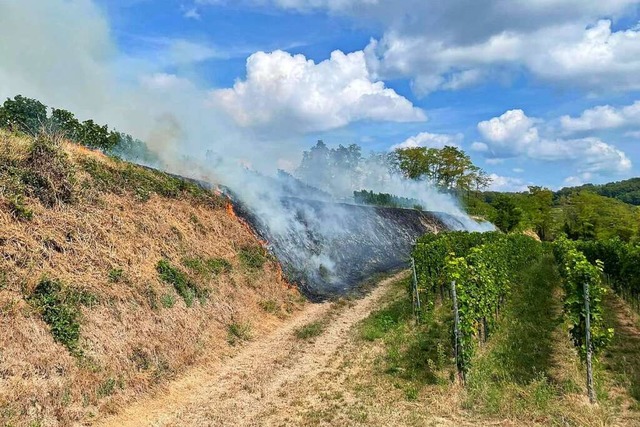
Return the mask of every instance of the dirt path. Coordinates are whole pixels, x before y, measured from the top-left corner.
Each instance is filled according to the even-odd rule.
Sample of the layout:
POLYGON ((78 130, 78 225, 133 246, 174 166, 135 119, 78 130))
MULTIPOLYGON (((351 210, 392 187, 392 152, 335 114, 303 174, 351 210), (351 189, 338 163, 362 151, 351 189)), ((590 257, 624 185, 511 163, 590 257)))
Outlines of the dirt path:
POLYGON ((141 400, 114 417, 103 420, 96 425, 130 427, 149 426, 241 426, 264 425, 259 416, 277 406, 290 383, 310 380, 320 375, 341 346, 348 341, 350 328, 369 314, 390 284, 404 276, 404 272, 383 281, 366 297, 351 304, 329 303, 311 305, 270 336, 259 337, 249 343, 235 356, 215 366, 206 366, 195 369, 170 385, 166 392, 149 399, 141 400), (322 334, 313 340, 307 341, 296 338, 295 331, 308 323, 327 321, 327 325, 322 334))
MULTIPOLYGON (((635 312, 620 298, 611 292, 606 296, 604 301, 607 312, 607 321, 610 327, 614 327, 614 338, 612 344, 605 350, 604 366, 613 375, 614 385, 621 389, 614 392, 621 396, 625 402, 624 407, 625 416, 630 408, 640 409, 640 320, 635 312)), ((635 422, 640 423, 637 412, 634 412, 635 422)))

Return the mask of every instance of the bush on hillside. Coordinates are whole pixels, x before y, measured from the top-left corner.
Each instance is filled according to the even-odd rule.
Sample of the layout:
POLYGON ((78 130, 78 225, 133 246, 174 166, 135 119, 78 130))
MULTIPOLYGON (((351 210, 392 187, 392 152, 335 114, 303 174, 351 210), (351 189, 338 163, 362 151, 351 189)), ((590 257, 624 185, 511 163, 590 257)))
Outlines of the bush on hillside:
POLYGON ((55 134, 78 144, 94 149, 98 149, 106 153, 138 163, 153 164, 158 162, 158 157, 148 149, 145 143, 126 134, 114 130, 110 131, 108 125, 99 125, 90 119, 81 123, 71 112, 63 109, 53 108, 50 116, 48 116, 46 105, 35 99, 18 95, 11 99, 7 99, 0 108, 0 127, 12 131, 19 131, 36 137, 42 133, 55 134))
POLYGON ((82 125, 71 112, 61 109, 53 108, 51 117, 49 121, 52 131, 59 133, 64 137, 77 142, 82 132, 82 125))
POLYGON ((24 198, 20 195, 9 200, 9 207, 10 211, 14 218, 21 220, 29 221, 33 219, 33 210, 31 209, 24 203, 24 198))
POLYGON ((52 335, 56 341, 62 344, 71 352, 75 354, 79 353, 78 343, 80 336, 80 325, 79 321, 80 313, 76 299, 69 298, 65 293, 61 282, 56 280, 45 279, 39 282, 34 291, 31 300, 41 313, 43 321, 50 326, 52 335))
POLYGON ((183 271, 173 266, 170 262, 165 259, 161 259, 156 265, 156 269, 161 279, 165 282, 173 285, 176 291, 183 299, 188 308, 192 306, 195 298, 198 298, 201 303, 204 303, 205 299, 209 296, 209 290, 200 286, 189 278, 183 271))
POLYGON ((61 203, 72 203, 74 196, 75 172, 66 154, 60 145, 61 139, 41 134, 35 138, 30 148, 26 163, 27 168, 23 172, 22 180, 32 194, 49 208, 61 203))
POLYGON ((255 245, 247 245, 240 248, 238 255, 240 259, 241 264, 246 268, 250 270, 257 270, 261 269, 267 260, 267 255, 266 257, 265 251, 262 247, 255 245))
POLYGON ((39 101, 34 99, 28 98, 21 95, 17 95, 12 99, 7 99, 0 108, 0 127, 6 128, 15 131, 19 131, 33 135, 37 134, 41 127, 45 126, 47 119, 47 107, 39 101))

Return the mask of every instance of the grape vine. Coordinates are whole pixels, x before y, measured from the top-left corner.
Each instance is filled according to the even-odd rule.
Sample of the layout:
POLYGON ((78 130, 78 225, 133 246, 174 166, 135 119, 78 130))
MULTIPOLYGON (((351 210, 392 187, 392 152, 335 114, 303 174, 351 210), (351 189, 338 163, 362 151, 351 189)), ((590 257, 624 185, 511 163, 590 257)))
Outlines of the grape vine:
POLYGON ((486 341, 495 328, 496 322, 517 273, 528 263, 541 256, 543 251, 542 244, 529 237, 521 235, 505 235, 501 233, 483 233, 452 232, 436 235, 427 235, 418 240, 413 255, 415 260, 418 286, 421 290, 420 296, 426 303, 427 309, 432 309, 438 300, 446 300, 448 287, 454 282, 457 296, 459 321, 459 342, 455 344, 459 350, 457 363, 463 373, 467 371, 478 342, 486 341))
POLYGON ((617 238, 607 240, 589 241, 580 241, 576 242, 576 246, 586 257, 591 263, 595 264, 597 260, 601 260, 604 264, 604 271, 605 277, 614 291, 640 312, 640 245, 636 244, 624 242, 617 238))
POLYGON ((581 357, 585 358, 588 350, 585 343, 586 327, 585 297, 584 290, 586 285, 589 290, 590 308, 591 349, 596 353, 607 345, 613 336, 613 329, 606 328, 603 316, 603 305, 602 300, 607 290, 603 284, 602 277, 605 263, 598 259, 592 264, 578 248, 575 242, 570 241, 564 237, 561 237, 554 242, 554 253, 560 268, 560 273, 563 279, 565 293, 564 302, 564 309, 570 332, 574 345, 579 349, 581 357))

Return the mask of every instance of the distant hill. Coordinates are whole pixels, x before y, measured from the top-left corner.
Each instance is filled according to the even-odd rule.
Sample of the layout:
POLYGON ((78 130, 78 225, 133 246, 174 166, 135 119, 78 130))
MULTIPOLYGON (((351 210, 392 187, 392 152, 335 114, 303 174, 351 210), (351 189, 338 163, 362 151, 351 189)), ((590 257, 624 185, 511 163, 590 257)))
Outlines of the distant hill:
POLYGON ((640 206, 640 177, 637 177, 626 180, 599 185, 587 184, 576 187, 567 187, 555 192, 554 196, 557 199, 582 190, 587 190, 603 196, 617 199, 623 202, 637 206, 640 206))

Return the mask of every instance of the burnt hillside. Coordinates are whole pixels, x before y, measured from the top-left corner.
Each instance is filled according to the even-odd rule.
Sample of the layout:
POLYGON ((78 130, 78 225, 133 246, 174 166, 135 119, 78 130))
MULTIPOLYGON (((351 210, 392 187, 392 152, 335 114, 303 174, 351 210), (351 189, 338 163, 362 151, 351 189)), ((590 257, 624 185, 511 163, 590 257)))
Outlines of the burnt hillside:
POLYGON ((355 290, 361 282, 377 273, 391 271, 407 265, 411 248, 416 238, 426 233, 433 233, 452 228, 461 228, 461 224, 452 216, 410 209, 366 206, 291 198, 282 198, 282 205, 296 216, 298 224, 302 224, 305 229, 290 227, 283 231, 276 231, 269 227, 264 219, 254 214, 241 203, 236 202, 236 210, 252 227, 282 264, 285 273, 290 281, 297 283, 302 292, 312 300, 321 300, 349 293, 355 290), (317 258, 307 256, 313 253, 317 258))

